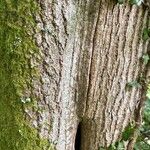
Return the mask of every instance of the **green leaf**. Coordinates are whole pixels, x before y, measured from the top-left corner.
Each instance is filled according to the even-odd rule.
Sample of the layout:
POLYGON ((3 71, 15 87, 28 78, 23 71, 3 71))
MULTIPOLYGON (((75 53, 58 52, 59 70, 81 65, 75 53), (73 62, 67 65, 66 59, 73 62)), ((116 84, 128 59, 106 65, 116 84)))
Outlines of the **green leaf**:
POLYGON ((108 150, 116 150, 116 143, 112 144, 108 147, 108 150))
POLYGON ((116 1, 120 4, 123 4, 125 0, 118 0, 116 1))
POLYGON ((131 5, 132 4, 135 4, 139 6, 142 4, 143 0, 130 0, 131 5))
POLYGON ((150 98, 150 85, 148 85, 148 87, 146 95, 149 100, 150 98))
POLYGON ((140 82, 139 84, 137 81, 132 81, 128 83, 127 86, 131 88, 135 87, 136 88, 141 88, 140 82))
POLYGON ((124 145, 123 141, 119 141, 121 142, 118 142, 117 150, 124 150, 124 145))
POLYGON ((134 126, 130 124, 125 128, 125 129, 123 133, 122 134, 122 140, 126 141, 130 139, 128 138, 130 138, 134 131, 134 126))
POLYGON ((150 29, 146 28, 143 30, 143 40, 145 41, 149 39, 150 37, 150 29))
POLYGON ((142 57, 145 65, 148 64, 148 63, 150 59, 149 55, 148 54, 144 54, 146 55, 142 55, 144 56, 142 57))
POLYGON ((146 95, 148 98, 149 100, 150 98, 150 91, 148 91, 146 95))
POLYGON ((105 148, 103 147, 99 147, 99 150, 105 150, 105 148))

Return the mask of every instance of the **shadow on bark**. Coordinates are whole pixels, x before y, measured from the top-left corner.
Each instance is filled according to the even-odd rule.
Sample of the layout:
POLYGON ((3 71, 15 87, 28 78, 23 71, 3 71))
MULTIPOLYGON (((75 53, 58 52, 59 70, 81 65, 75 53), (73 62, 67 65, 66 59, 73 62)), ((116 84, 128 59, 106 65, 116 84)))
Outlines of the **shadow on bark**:
POLYGON ((81 123, 79 123, 76 135, 75 144, 75 150, 81 150, 81 127, 82 127, 81 123))

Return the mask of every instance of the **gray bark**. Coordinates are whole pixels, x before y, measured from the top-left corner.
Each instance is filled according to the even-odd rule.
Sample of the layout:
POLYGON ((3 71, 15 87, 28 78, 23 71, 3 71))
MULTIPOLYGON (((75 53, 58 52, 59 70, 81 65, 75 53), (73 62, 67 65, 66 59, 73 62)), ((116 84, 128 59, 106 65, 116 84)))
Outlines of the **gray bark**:
MULTIPOLYGON (((36 43, 40 49, 40 53, 42 60, 40 63, 33 60, 32 65, 36 66, 39 70, 39 80, 33 80, 34 93, 38 99, 37 104, 39 111, 34 114, 31 110, 31 121, 39 130, 40 136, 49 139, 55 145, 57 150, 74 150, 75 141, 78 124, 81 123, 81 150, 98 150, 99 146, 108 146, 119 139, 123 130, 134 117, 139 104, 142 99, 142 89, 134 87, 130 90, 126 89, 128 83, 134 81, 138 80, 140 76, 144 74, 145 70, 145 65, 140 60, 143 54, 147 53, 149 41, 144 42, 142 38, 143 29, 148 26, 147 20, 149 19, 148 10, 142 6, 132 6, 128 4, 120 5, 114 1, 94 0, 47 0, 39 0, 41 11, 36 18, 38 28, 35 35, 36 43)), ((28 109, 26 112, 30 112, 28 109)))

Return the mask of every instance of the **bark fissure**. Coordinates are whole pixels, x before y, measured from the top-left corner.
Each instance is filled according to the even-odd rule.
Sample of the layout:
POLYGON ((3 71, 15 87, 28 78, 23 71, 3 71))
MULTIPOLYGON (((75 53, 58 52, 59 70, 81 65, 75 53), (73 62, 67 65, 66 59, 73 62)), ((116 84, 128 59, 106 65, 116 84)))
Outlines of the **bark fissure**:
POLYGON ((81 136, 82 132, 81 134, 82 129, 82 125, 81 121, 78 125, 77 132, 76 132, 75 145, 75 150, 81 150, 81 136))
MULTIPOLYGON (((99 9, 96 20, 95 23, 96 21, 95 28, 93 31, 93 37, 91 52, 92 50, 91 54, 92 52, 91 57, 90 61, 89 59, 90 63, 89 68, 90 68, 89 71, 89 76, 88 74, 89 80, 88 78, 88 83, 87 87, 88 87, 86 96, 87 98, 85 108, 86 106, 85 113, 86 115, 86 112, 88 108, 87 109, 88 105, 88 100, 90 92, 90 89, 92 85, 90 85, 94 83, 91 83, 92 77, 92 71, 93 67, 92 69, 93 65, 92 66, 94 59, 95 42, 97 41, 95 41, 97 32, 97 28, 99 19, 100 12, 101 0, 99 3, 99 9)), ((94 95, 94 92, 93 93, 94 95)))

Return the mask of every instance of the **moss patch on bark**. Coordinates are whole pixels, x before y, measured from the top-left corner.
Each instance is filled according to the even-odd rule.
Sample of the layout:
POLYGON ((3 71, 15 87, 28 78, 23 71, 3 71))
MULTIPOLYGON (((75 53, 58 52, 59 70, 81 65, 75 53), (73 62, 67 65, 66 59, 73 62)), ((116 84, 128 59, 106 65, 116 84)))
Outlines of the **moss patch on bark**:
POLYGON ((32 68, 31 70, 30 62, 32 55, 38 53, 38 48, 37 48, 33 39, 34 30, 33 30, 36 25, 34 18, 39 9, 36 1, 32 0, 25 0, 21 1, 15 0, 4 0, 0 2, 0 149, 3 150, 48 150, 54 149, 53 148, 46 139, 40 139, 38 135, 38 131, 32 127, 27 121, 23 112, 23 105, 21 99, 22 94, 23 96, 23 91, 26 89, 30 90, 31 86, 31 73, 33 76, 35 70, 32 68))

